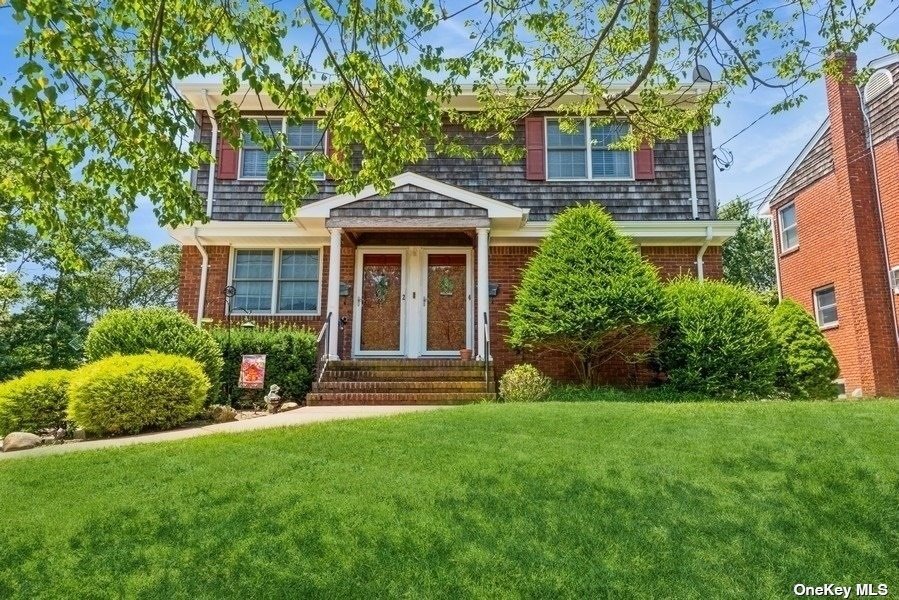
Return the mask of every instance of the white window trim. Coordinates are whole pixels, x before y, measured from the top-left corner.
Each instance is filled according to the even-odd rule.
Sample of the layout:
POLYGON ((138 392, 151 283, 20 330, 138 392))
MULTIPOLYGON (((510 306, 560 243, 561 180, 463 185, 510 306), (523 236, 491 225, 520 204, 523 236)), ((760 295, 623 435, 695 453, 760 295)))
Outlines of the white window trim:
MULTIPOLYGON (((238 153, 238 181, 258 182, 268 180, 268 176, 244 176, 243 173, 244 148, 242 143, 238 153)), ((275 122, 281 120, 281 133, 286 136, 287 132, 287 117, 268 117, 269 121, 275 122)), ((326 130, 322 132, 322 152, 326 152, 328 145, 328 132, 326 130)), ((248 115, 241 118, 249 120, 262 120, 268 118, 264 115, 248 115)), ((313 175, 313 180, 318 181, 325 181, 327 176, 323 173, 317 176, 313 175)), ((321 118, 311 118, 302 120, 306 121, 313 121, 318 122, 321 118)))
POLYGON ((815 319, 818 324, 820 329, 829 329, 837 327, 839 324, 839 312, 837 309, 837 320, 825 323, 821 321, 821 310, 833 307, 833 308, 837 308, 835 286, 832 284, 816 288, 812 291, 813 297, 813 303, 815 310, 815 319), (819 303, 818 294, 827 290, 833 290, 834 294, 834 303, 822 307, 819 303))
POLYGON ((268 251, 273 252, 273 272, 271 306, 269 311, 246 311, 232 312, 232 316, 321 316, 322 305, 323 273, 323 245, 296 245, 273 247, 247 246, 231 246, 229 257, 227 285, 232 287, 234 280, 234 270, 237 251, 268 251), (318 262, 319 266, 317 300, 316 309, 312 311, 277 311, 280 276, 281 252, 291 250, 315 250, 318 254, 318 262))
POLYGON ((892 267, 890 271, 890 284, 892 288, 894 294, 899 294, 899 265, 892 267))
POLYGON ((794 202, 790 202, 778 209, 778 221, 780 232, 780 252, 783 253, 794 250, 799 247, 798 224, 798 220, 794 202), (788 228, 784 228, 783 211, 791 207, 793 208, 794 220, 794 224, 788 228), (785 233, 786 229, 796 230, 796 243, 792 246, 787 247, 785 244, 785 233))
POLYGON ((596 181, 606 182, 635 181, 635 152, 629 151, 631 157, 630 166, 631 175, 627 177, 603 178, 604 177, 594 178, 592 172, 592 156, 593 146, 591 142, 591 118, 586 116, 584 132, 586 147, 586 169, 587 177, 573 177, 569 178, 563 177, 550 177, 548 159, 550 149, 548 145, 548 123, 551 121, 559 121, 564 119, 564 117, 544 117, 544 170, 547 182, 596 181))

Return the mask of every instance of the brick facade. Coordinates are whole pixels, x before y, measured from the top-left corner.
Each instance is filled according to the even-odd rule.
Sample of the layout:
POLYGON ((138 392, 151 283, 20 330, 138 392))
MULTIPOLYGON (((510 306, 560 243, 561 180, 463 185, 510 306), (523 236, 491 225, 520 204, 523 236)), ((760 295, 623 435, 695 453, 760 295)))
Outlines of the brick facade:
MULTIPOLYGON (((504 323, 506 311, 520 282, 522 272, 537 246, 491 246, 489 260, 489 281, 500 285, 498 295, 490 299, 489 317, 490 321, 491 349, 497 378, 510 367, 520 362, 530 362, 555 379, 570 382, 576 379, 575 369, 566 356, 550 353, 518 353, 507 346, 504 341, 507 331, 504 323)), ((225 301, 223 292, 227 284, 231 249, 226 246, 210 246, 205 248, 210 258, 204 316, 219 322, 225 321, 225 301)), ((646 246, 641 249, 644 256, 657 267, 663 279, 696 274, 696 258, 699 246, 646 246)), ((199 251, 194 246, 183 246, 182 255, 178 308, 192 318, 196 317, 199 294, 201 259, 199 251)), ((653 375, 644 365, 629 364, 622 360, 607 363, 600 376, 608 383, 628 385, 649 383, 653 375)), ((319 329, 325 316, 259 316, 245 317, 235 313, 231 317, 235 325, 247 319, 257 323, 285 323, 319 329)), ((352 349, 353 314, 353 293, 340 299, 340 319, 345 319, 345 325, 340 335, 340 357, 350 356, 352 349)), ((354 286, 356 246, 345 236, 342 242, 341 257, 341 281, 354 286)), ((722 273, 722 256, 720 247, 709 247, 704 256, 704 273, 707 278, 720 278, 722 273)), ((329 249, 326 245, 322 250, 322 312, 327 297, 329 249)), ((472 269, 477 263, 476 250, 473 254, 472 269)))
POLYGON ((846 64, 846 77, 841 80, 827 78, 826 85, 830 128, 823 134, 829 136, 833 169, 796 193, 778 197, 772 207, 774 218, 782 295, 798 302, 814 314, 814 290, 833 285, 836 294, 838 323, 824 331, 836 354, 847 392, 868 395, 891 395, 899 393, 899 352, 892 290, 889 283, 888 265, 899 264, 899 148, 895 137, 877 144, 874 149, 877 167, 876 177, 867 141, 866 127, 858 90, 851 81, 856 59, 850 57, 846 64), (781 246, 778 211, 791 203, 795 206, 799 247, 784 252, 781 246), (875 181, 879 182, 883 214, 882 226, 875 181))

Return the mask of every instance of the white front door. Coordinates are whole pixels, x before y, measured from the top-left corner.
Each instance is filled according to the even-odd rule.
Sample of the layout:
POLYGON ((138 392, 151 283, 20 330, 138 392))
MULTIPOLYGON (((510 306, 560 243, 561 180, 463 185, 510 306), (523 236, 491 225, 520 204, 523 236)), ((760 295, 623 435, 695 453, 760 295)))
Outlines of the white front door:
POLYGON ((354 298, 353 355, 362 356, 437 356, 458 357, 461 349, 472 348, 473 285, 472 280, 472 250, 467 248, 421 247, 395 248, 365 247, 357 250, 354 298))

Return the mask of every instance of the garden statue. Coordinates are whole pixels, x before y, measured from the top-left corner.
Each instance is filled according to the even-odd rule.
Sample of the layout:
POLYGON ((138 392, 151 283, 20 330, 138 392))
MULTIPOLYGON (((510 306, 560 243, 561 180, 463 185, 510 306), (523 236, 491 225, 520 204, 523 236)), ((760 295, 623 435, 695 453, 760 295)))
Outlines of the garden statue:
POLYGON ((278 413, 283 402, 279 394, 280 388, 276 383, 270 386, 270 392, 264 397, 267 407, 267 411, 272 414, 278 413))

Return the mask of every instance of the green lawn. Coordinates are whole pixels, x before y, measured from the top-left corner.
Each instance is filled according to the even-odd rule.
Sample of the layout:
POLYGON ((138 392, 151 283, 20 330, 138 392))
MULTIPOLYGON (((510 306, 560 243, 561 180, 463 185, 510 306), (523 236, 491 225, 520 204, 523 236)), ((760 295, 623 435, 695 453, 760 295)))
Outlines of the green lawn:
POLYGON ((666 597, 717 598, 790 597, 793 583, 889 583, 891 595, 899 593, 899 401, 691 404, 553 403, 530 405, 482 405, 375 420, 346 422, 58 456, 0 462, 0 597, 286 598, 291 597, 666 597))

